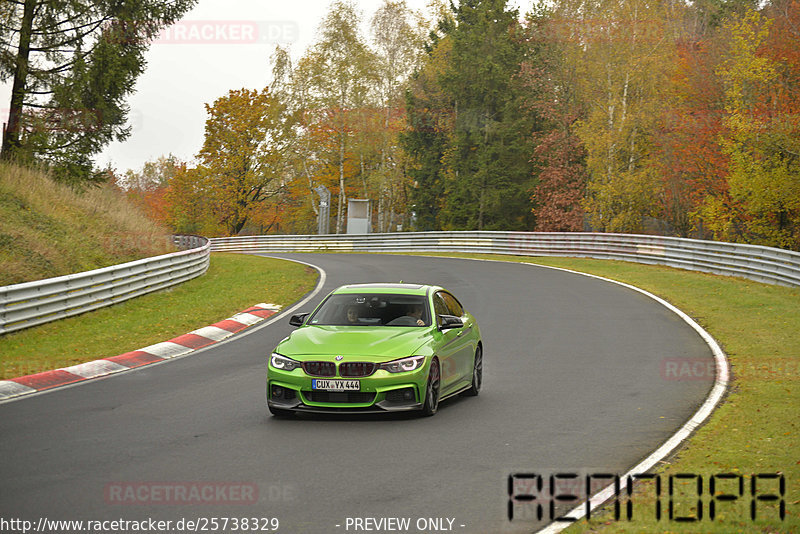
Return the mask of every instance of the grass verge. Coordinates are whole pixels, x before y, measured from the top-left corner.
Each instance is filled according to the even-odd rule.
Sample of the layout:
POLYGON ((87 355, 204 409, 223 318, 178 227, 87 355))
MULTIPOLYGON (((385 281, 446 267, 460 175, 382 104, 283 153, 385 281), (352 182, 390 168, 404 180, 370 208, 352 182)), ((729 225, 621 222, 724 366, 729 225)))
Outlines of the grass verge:
POLYGON ((174 251, 168 230, 149 219, 112 184, 105 184, 79 192, 53 181, 42 171, 0 161, 0 286, 9 285, 95 269, 174 251))
POLYGON ((292 262, 238 254, 213 253, 209 271, 205 275, 172 288, 78 316, 54 322, 0 337, 0 379, 11 378, 113 356, 164 341, 226 318, 252 305, 265 302, 286 306, 314 288, 318 275, 314 269, 292 262))
MULTIPOLYGON (((671 458, 655 471, 662 479, 661 520, 655 518, 656 500, 654 484, 641 484, 632 497, 633 517, 629 522, 622 507, 622 519, 616 521, 611 507, 571 527, 568 532, 800 532, 800 365, 800 290, 737 279, 656 266, 601 260, 561 258, 525 258, 509 256, 447 254, 447 256, 472 257, 541 264, 594 274, 640 287, 668 301, 690 315, 718 341, 728 356, 732 373, 727 396, 707 421, 671 458), (779 520, 778 503, 756 500, 756 520, 751 519, 752 475, 781 473, 785 478, 785 520, 779 520), (743 495, 739 495, 736 479, 726 481, 718 479, 715 494, 737 495, 735 502, 715 502, 715 518, 710 520, 710 476, 727 473, 744 476, 743 495), (669 477, 680 473, 702 475, 702 496, 696 493, 697 479, 674 479, 673 520, 669 519, 669 477), (698 499, 702 502, 702 519, 692 522, 676 522, 677 517, 698 518, 698 499)), ((780 494, 779 481, 758 479, 757 495, 780 494)))

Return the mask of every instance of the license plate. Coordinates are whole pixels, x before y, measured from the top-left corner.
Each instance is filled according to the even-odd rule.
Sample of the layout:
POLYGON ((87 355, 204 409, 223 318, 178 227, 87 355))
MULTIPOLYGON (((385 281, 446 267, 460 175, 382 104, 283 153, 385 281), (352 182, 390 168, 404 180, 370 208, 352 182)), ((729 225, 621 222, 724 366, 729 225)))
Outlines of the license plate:
POLYGON ((360 391, 360 380, 343 380, 321 379, 312 379, 312 389, 316 390, 335 391, 360 391))

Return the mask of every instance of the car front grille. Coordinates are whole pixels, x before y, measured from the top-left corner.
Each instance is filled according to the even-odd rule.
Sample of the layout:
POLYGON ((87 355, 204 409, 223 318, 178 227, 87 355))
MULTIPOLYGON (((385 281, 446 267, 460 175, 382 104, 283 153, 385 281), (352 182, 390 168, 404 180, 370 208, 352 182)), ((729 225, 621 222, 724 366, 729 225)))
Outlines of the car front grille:
POLYGON ((343 377, 364 377, 369 376, 375 372, 377 366, 373 363, 367 362, 347 362, 339 364, 339 374, 343 377))
POLYGON ((330 403, 355 404, 363 404, 370 403, 375 399, 375 392, 341 392, 319 391, 303 391, 303 396, 311 402, 330 403))
POLYGON ((302 367, 306 374, 311 376, 328 377, 335 376, 336 373, 335 364, 331 362, 317 361, 306 361, 308 362, 303 362, 302 367))

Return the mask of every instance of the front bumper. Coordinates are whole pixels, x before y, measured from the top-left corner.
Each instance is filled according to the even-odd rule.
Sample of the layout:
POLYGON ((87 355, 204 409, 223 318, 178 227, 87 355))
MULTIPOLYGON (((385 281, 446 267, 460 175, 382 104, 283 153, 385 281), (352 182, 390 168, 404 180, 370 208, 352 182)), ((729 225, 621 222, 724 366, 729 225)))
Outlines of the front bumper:
POLYGON ((289 372, 283 371, 268 367, 266 390, 267 405, 278 409, 320 413, 373 413, 418 410, 422 408, 427 380, 429 362, 413 372, 395 373, 379 370, 368 377, 359 378, 360 389, 356 392, 328 392, 312 389, 312 378, 299 368, 289 372))

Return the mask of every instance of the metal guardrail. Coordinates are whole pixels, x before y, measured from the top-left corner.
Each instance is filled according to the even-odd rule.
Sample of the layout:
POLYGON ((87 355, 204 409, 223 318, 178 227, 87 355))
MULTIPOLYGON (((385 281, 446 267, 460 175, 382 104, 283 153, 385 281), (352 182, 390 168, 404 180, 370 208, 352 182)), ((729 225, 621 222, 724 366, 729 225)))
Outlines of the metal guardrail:
POLYGON ((249 252, 253 253, 334 251, 341 252, 408 252, 413 253, 436 252, 480 253, 537 256, 582 257, 619 260, 662 265, 723 275, 742 277, 770 284, 800 287, 800 253, 769 247, 658 236, 596 233, 551 233, 468 231, 464 232, 429 232, 350 235, 308 235, 292 236, 276 235, 211 238, 212 251, 249 252))
POLYGON ((186 250, 86 272, 38 281, 0 287, 0 334, 8 333, 110 305, 181 283, 205 273, 208 268, 211 251, 247 252, 254 253, 335 251, 340 252, 405 252, 414 253, 437 252, 478 253, 536 256, 584 257, 638 262, 747 278, 766 283, 800 288, 800 253, 761 246, 644 235, 589 233, 469 232, 427 232, 351 235, 250 236, 208 239, 197 236, 174 236, 175 245, 186 250))
POLYGON ((8 333, 114 304, 178 284, 201 275, 208 269, 210 258, 210 243, 207 238, 195 236, 174 236, 177 247, 188 249, 176 252, 85 272, 42 280, 0 287, 0 334, 8 333))

